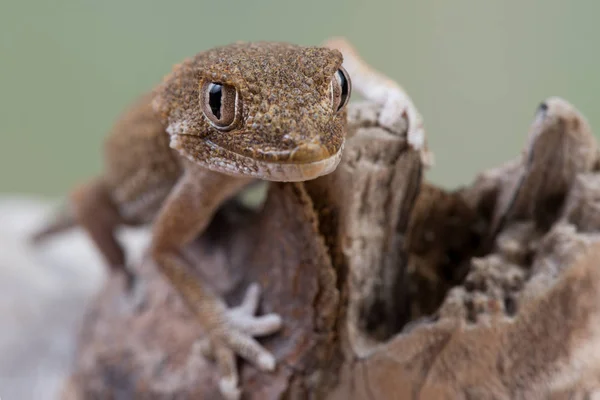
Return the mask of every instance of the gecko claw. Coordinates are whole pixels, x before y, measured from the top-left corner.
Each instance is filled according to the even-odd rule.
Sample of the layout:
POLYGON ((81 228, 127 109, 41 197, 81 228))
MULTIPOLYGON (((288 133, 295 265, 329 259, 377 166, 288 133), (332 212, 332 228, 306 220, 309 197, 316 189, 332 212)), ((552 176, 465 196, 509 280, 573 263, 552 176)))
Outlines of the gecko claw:
POLYGON ((260 367, 262 369, 266 371, 272 371, 274 370, 276 365, 276 361, 274 357, 272 355, 268 354, 263 354, 258 357, 257 363, 260 367))
POLYGON ((273 371, 276 366, 276 361, 273 355, 260 345, 254 338, 271 334, 281 329, 282 323, 281 317, 276 314, 269 314, 261 316, 254 316, 258 308, 260 293, 260 287, 256 284, 251 284, 247 290, 241 304, 226 311, 224 325, 209 333, 209 337, 203 339, 197 342, 198 349, 205 357, 216 362, 221 373, 219 388, 223 396, 227 399, 238 399, 240 394, 237 386, 239 377, 235 361, 236 354, 248 361, 263 371, 273 371))

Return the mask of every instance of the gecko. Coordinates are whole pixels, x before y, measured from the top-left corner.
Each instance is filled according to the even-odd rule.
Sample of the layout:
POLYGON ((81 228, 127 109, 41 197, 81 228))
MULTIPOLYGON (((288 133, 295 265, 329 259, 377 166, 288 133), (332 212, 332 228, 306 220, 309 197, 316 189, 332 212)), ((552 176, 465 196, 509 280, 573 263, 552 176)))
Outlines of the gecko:
POLYGON ((487 246, 492 246, 496 236, 509 220, 524 218, 532 218, 538 228, 545 229, 551 225, 561 211, 565 195, 572 184, 577 174, 591 171, 598 163, 598 146, 588 120, 572 104, 557 96, 547 98, 538 106, 534 119, 530 126, 525 147, 522 152, 519 169, 509 182, 501 188, 493 216, 487 246))
POLYGON ((149 224, 151 228, 149 254, 161 272, 180 295, 205 330, 220 373, 219 388, 225 399, 240 397, 239 378, 235 358, 239 355, 263 371, 273 371, 276 365, 275 357, 258 343, 254 337, 275 333, 283 324, 277 313, 254 317, 254 307, 243 306, 257 302, 258 288, 252 284, 241 307, 231 308, 193 273, 192 266, 183 253, 183 247, 203 232, 220 206, 256 180, 290 182, 311 180, 334 171, 340 162, 345 141, 347 106, 352 90, 352 80, 342 65, 343 57, 341 51, 323 46, 302 46, 279 42, 239 42, 203 51, 175 66, 154 89, 143 95, 118 118, 103 144, 104 169, 100 175, 76 187, 69 194, 67 212, 32 235, 35 243, 74 226, 81 226, 101 254, 112 273, 123 274, 130 287, 135 278, 126 263, 126 254, 114 233, 122 225, 136 226, 149 224))

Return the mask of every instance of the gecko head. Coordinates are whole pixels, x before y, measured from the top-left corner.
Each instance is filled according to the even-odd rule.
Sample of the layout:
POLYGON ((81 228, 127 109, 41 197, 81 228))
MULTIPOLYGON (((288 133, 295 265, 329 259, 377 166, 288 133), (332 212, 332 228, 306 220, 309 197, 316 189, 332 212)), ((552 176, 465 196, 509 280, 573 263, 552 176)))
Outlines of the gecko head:
MULTIPOLYGON (((590 124, 582 113, 574 106, 563 98, 554 96, 546 99, 537 108, 534 119, 529 130, 528 143, 525 156, 531 163, 536 154, 545 154, 552 155, 577 152, 579 156, 576 160, 566 160, 554 159, 554 165, 564 162, 572 162, 576 164, 581 164, 581 168, 588 168, 595 162, 597 146, 590 124)), ((540 159, 541 164, 546 166, 549 161, 540 159)))
POLYGON ((340 161, 344 143, 346 122, 346 106, 351 94, 350 78, 342 66, 342 56, 339 51, 321 47, 307 47, 275 42, 255 42, 251 43, 237 43, 203 52, 175 67, 155 92, 154 108, 162 119, 171 138, 171 146, 192 161, 211 169, 228 174, 248 176, 275 181, 299 181, 308 180, 332 172, 340 161))

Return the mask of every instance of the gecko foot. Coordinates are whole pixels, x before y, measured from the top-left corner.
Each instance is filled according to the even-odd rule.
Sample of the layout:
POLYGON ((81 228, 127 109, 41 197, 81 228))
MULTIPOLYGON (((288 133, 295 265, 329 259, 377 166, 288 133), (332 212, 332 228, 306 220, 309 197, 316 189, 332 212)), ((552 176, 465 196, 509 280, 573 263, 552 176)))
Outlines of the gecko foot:
POLYGON ((274 371, 276 364, 274 356, 260 345, 253 337, 265 336, 276 332, 281 328, 282 320, 278 314, 269 314, 261 316, 254 316, 258 308, 260 293, 260 287, 256 284, 251 284, 247 290, 243 301, 240 305, 226 311, 224 323, 209 333, 209 337, 201 340, 196 344, 204 356, 215 361, 219 368, 221 376, 219 383, 219 388, 223 397, 228 400, 240 399, 241 393, 239 386, 239 376, 234 355, 239 355, 263 371, 274 371))

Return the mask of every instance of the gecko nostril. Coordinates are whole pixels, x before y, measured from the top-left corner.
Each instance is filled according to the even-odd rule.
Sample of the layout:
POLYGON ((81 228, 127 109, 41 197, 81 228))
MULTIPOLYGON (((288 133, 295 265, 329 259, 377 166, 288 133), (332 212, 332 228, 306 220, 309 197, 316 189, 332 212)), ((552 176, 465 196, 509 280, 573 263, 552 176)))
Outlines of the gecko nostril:
POLYGON ((537 112, 542 113, 546 113, 547 109, 548 111, 548 106, 546 102, 542 102, 538 107, 537 112))

